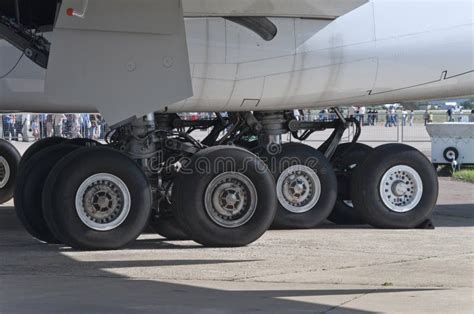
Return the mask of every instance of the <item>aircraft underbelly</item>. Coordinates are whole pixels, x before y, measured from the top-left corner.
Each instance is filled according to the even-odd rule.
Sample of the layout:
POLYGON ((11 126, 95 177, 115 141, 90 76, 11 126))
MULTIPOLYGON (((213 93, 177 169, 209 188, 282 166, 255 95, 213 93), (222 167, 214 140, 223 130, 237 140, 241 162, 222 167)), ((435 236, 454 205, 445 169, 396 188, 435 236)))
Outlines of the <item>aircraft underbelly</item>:
MULTIPOLYGON (((403 25, 403 34, 393 21, 389 21, 393 28, 385 26, 383 18, 374 18, 374 13, 397 20, 405 14, 402 7, 395 1, 373 1, 331 22, 293 18, 270 18, 279 31, 272 41, 266 41, 250 30, 222 18, 196 18, 185 20, 193 96, 177 103, 167 103, 153 102, 153 95, 164 89, 186 90, 186 86, 174 85, 170 87, 165 77, 151 75, 146 79, 141 78, 143 86, 135 85, 134 92, 126 97, 117 97, 127 91, 126 82, 122 82, 114 96, 114 82, 99 74, 95 81, 100 86, 105 81, 109 109, 126 108, 128 114, 143 113, 138 108, 145 98, 148 107, 156 111, 178 112, 187 111, 237 111, 327 107, 338 105, 383 103, 473 94, 473 29, 472 16, 464 14, 468 1, 462 1, 451 9, 457 9, 457 18, 451 18, 441 21, 430 15, 424 24, 420 20, 406 21, 416 25, 403 25), (391 12, 382 15, 383 10, 391 12)), ((6 110, 44 111, 59 112, 104 111, 92 102, 86 101, 90 94, 86 94, 84 98, 70 97, 67 89, 61 89, 64 101, 59 101, 45 94, 45 71, 24 58, 10 75, 0 80, 0 108, 6 110)), ((0 59, 0 76, 13 66, 21 54, 12 47, 0 41, 0 55, 7 57, 0 59)), ((124 62, 121 70, 134 70, 136 64, 124 62)), ((127 53, 117 52, 113 58, 119 58, 127 53)), ((425 10, 426 6, 421 6, 418 11, 425 10)), ((160 65, 167 61, 160 58, 160 65)), ((80 87, 73 94, 81 93, 80 87)))

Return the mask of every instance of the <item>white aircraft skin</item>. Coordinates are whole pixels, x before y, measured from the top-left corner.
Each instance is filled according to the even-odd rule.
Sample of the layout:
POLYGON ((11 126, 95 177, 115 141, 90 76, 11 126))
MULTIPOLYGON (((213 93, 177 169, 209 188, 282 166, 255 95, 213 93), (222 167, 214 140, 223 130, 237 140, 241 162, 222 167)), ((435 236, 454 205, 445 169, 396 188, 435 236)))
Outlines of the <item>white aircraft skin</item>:
MULTIPOLYGON (((157 105, 156 111, 178 112, 197 111, 258 111, 325 107, 354 104, 375 104, 470 95, 474 94, 474 2, 470 0, 442 1, 438 0, 398 1, 391 0, 373 0, 334 20, 306 19, 291 17, 273 17, 269 19, 279 28, 276 37, 270 41, 265 41, 248 29, 218 17, 196 17, 185 19, 194 96, 181 102, 170 105, 157 105)), ((0 110, 40 112, 89 112, 98 111, 96 107, 86 104, 52 103, 44 93, 46 71, 24 58, 15 70, 0 81, 0 110)), ((21 53, 4 41, 0 41, 0 76, 14 65, 21 53)))

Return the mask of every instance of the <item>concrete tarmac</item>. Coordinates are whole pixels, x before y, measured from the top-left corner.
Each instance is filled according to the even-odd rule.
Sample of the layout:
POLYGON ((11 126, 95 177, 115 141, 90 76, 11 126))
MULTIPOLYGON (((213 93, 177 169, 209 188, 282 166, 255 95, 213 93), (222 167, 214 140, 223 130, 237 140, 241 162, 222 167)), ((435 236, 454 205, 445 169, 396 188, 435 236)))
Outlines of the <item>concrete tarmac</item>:
POLYGON ((280 231, 269 231, 256 243, 244 248, 218 249, 204 248, 191 241, 170 242, 156 235, 144 235, 127 249, 116 251, 79 252, 63 246, 42 244, 31 238, 22 228, 15 215, 12 201, 0 208, 0 313, 218 313, 473 313, 474 245, 474 185, 440 178, 441 195, 434 216, 435 230, 377 230, 367 226, 343 227, 327 224, 316 230, 280 231))

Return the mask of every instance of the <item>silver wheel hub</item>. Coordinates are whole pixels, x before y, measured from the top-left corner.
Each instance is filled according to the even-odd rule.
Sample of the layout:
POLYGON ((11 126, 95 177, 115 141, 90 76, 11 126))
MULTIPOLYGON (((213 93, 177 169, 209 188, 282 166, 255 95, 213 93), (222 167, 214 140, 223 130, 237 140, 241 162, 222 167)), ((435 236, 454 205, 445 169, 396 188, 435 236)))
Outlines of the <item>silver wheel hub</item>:
POLYGON ((304 165, 295 165, 297 166, 292 166, 284 170, 277 181, 277 196, 280 203, 286 210, 295 213, 304 213, 310 211, 317 203, 321 195, 321 184, 319 178, 314 170, 304 165))
POLYGON ((257 191, 251 180, 246 176, 240 173, 232 172, 228 172, 219 175, 210 182, 205 193, 205 208, 207 213, 211 220, 221 227, 230 228, 236 228, 241 226, 248 222, 254 214, 257 206, 257 191))
POLYGON ((107 231, 115 229, 125 221, 130 211, 131 199, 129 190, 125 183, 119 178, 111 174, 101 173, 92 176, 86 179, 80 186, 77 191, 75 200, 77 213, 82 222, 91 229, 98 231, 107 231))
POLYGON ((423 184, 420 176, 416 170, 408 166, 400 166, 402 165, 393 167, 386 171, 380 183, 380 195, 384 204, 392 211, 400 213, 405 213, 414 209, 419 203, 423 194, 423 184))
POLYGON ((452 161, 456 160, 456 153, 454 151, 450 150, 446 153, 446 158, 447 156, 448 160, 452 161))
POLYGON ((0 189, 6 186, 10 178, 10 176, 11 172, 10 167, 6 159, 2 156, 0 156, 0 189))

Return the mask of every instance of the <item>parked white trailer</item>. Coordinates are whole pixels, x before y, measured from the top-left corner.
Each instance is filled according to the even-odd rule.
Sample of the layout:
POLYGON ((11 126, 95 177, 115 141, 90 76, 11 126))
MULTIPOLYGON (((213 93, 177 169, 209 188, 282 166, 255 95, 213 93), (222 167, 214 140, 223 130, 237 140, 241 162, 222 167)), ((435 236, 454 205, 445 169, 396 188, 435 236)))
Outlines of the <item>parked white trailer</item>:
POLYGON ((474 123, 435 123, 427 125, 427 130, 432 140, 432 161, 434 165, 445 164, 451 164, 455 161, 458 165, 467 164, 474 164, 474 123))

